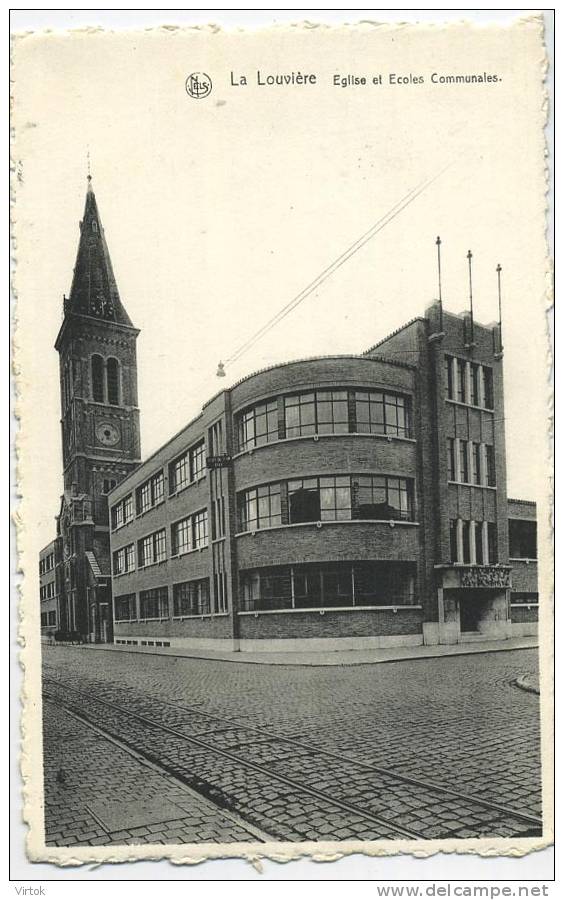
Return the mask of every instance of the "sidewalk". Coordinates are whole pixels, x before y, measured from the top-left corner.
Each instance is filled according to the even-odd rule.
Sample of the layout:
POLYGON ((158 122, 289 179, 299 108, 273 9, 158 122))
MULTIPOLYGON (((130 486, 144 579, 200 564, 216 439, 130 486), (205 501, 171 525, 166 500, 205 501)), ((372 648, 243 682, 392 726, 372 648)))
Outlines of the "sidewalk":
POLYGON ((399 661, 535 648, 538 647, 538 637, 531 636, 497 641, 490 641, 445 645, 406 647, 396 647, 383 649, 322 652, 245 652, 202 650, 187 648, 172 648, 132 647, 110 644, 93 644, 71 645, 77 649, 94 652, 136 653, 251 664, 309 666, 343 666, 364 665, 399 661))

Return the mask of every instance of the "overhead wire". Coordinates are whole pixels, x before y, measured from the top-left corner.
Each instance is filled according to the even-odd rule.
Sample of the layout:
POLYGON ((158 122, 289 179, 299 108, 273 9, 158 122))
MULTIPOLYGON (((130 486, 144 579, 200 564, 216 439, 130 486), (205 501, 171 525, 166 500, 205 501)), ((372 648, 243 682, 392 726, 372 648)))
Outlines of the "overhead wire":
MULTIPOLYGON (((256 342, 281 321, 326 280, 398 215, 445 172, 453 163, 451 162, 441 168, 435 175, 420 182, 399 200, 362 235, 344 251, 312 281, 296 295, 280 310, 249 338, 226 360, 225 364, 233 363, 251 348, 256 342)), ((220 362, 220 370, 225 365, 220 362)))

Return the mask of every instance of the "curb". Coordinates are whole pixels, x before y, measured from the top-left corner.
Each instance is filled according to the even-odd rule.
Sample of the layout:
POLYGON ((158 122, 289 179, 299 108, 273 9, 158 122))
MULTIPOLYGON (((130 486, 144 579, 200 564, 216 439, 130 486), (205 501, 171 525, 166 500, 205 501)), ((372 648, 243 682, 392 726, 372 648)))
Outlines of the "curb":
MULTIPOLYGON (((268 659, 245 658, 248 654, 234 653, 232 658, 216 656, 164 653, 157 650, 135 648, 119 649, 114 645, 70 645, 85 649, 126 654, 149 655, 162 658, 199 660, 220 663, 227 663, 308 668, 350 667, 386 664, 400 662, 450 658, 479 654, 538 648, 538 642, 521 646, 504 646, 504 642, 492 642, 492 646, 475 648, 470 644, 463 649, 452 652, 414 655, 401 654, 397 656, 379 659, 367 660, 342 660, 338 662, 324 661, 292 661, 268 659)), ((529 676, 523 676, 524 683, 518 685, 521 689, 535 693, 540 693, 534 686, 528 684, 525 680, 529 676)), ((57 646, 69 646, 64 643, 57 646)))
POLYGON ((530 693, 540 696, 540 688, 537 687, 528 680, 532 677, 529 675, 524 675, 514 681, 515 686, 524 691, 530 693))

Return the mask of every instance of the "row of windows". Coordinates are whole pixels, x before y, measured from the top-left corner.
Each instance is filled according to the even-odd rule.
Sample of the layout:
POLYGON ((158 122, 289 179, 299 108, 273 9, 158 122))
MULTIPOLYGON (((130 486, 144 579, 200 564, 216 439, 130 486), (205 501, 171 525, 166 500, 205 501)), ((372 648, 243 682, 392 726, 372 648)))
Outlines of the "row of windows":
POLYGON ((206 469, 205 452, 205 442, 201 440, 198 444, 186 451, 169 465, 169 493, 172 495, 186 486, 201 478, 205 473, 206 469))
MULTIPOLYGON (((141 515, 164 501, 164 474, 162 470, 154 474, 135 490, 135 507, 133 494, 129 494, 112 507, 111 514, 112 527, 114 530, 131 521, 136 514, 141 515)), ((204 475, 206 470, 205 451, 205 442, 201 441, 172 462, 169 467, 169 494, 173 495, 187 485, 196 481, 204 475)))
POLYGON ((49 582, 49 583, 40 587, 40 600, 43 601, 51 599, 56 596, 56 589, 55 582, 49 582))
MULTIPOLYGON (((169 594, 168 587, 164 586, 148 590, 141 591, 138 599, 135 593, 116 596, 114 600, 114 617, 116 622, 123 621, 132 621, 140 619, 160 619, 169 617, 169 594)), ((209 579, 205 578, 173 585, 172 596, 172 613, 174 617, 210 615, 210 600, 209 579)))
POLYGON ((471 362, 467 360, 445 355, 446 391, 447 398, 461 403, 490 409, 494 409, 493 382, 493 372, 491 367, 471 362))
MULTIPOLYGON (((207 510, 202 510, 171 525, 171 556, 181 555, 192 550, 198 550, 208 545, 208 515, 207 510)), ((138 566, 142 567, 159 563, 167 559, 167 542, 166 529, 162 528, 140 539, 137 543, 137 552, 138 566)), ((135 545, 132 543, 113 552, 113 571, 114 575, 124 574, 135 570, 135 545)))
POLYGON ((414 520, 413 482, 409 479, 379 475, 339 475, 304 478, 264 485, 247 490, 238 495, 239 530, 252 531, 281 525, 321 521, 374 520, 414 520))
POLYGON ((447 438, 448 480, 453 481, 492 487, 496 485, 495 454, 494 447, 488 444, 454 438, 447 438))
POLYGON ((494 564, 498 562, 497 525, 493 522, 469 521, 460 519, 450 519, 450 550, 451 562, 462 564, 494 564))
POLYGON ((43 575, 52 570, 55 566, 55 556, 54 552, 53 552, 40 559, 39 564, 39 574, 43 575))
POLYGON ((383 434, 402 437, 410 437, 409 406, 409 397, 376 391, 344 390, 319 390, 271 399, 247 409, 237 417, 238 450, 243 451, 282 439, 319 434, 362 433, 383 434))
POLYGON ((118 360, 112 357, 105 359, 96 353, 91 360, 91 370, 92 398, 94 402, 107 403, 111 405, 119 405, 119 364, 118 360))
POLYGON ((57 624, 57 612, 54 610, 50 611, 41 613, 41 627, 56 626, 57 624))
POLYGON ((281 566, 241 572, 241 587, 242 609, 246 611, 329 608, 334 607, 415 605, 417 601, 415 591, 415 566, 409 563, 367 562, 306 564, 291 566, 281 566))

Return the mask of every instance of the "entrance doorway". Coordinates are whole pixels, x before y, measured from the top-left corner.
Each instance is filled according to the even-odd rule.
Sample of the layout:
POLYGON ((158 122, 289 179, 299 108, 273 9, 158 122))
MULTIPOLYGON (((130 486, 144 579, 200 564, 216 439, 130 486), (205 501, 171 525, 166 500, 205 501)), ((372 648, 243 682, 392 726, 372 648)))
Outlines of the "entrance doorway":
POLYGON ((474 596, 465 596, 460 602, 460 629, 461 633, 478 632, 478 625, 482 619, 484 602, 474 596))

